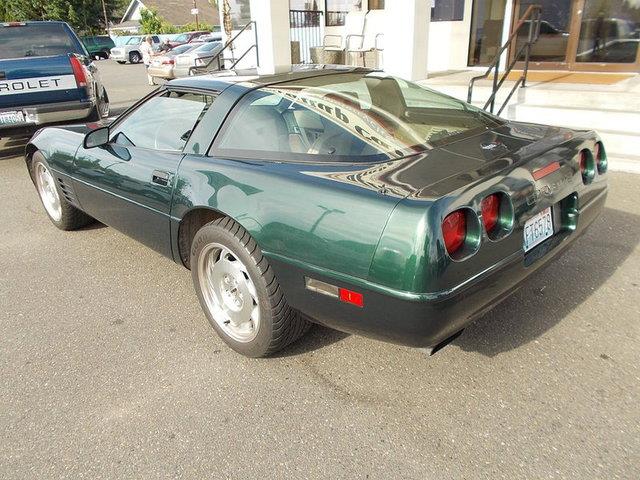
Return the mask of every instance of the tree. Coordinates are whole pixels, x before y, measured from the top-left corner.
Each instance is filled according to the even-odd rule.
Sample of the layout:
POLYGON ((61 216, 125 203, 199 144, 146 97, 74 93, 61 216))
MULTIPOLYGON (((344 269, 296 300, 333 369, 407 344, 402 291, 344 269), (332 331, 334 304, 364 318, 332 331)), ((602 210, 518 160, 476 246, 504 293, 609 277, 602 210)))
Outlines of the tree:
MULTIPOLYGON (((0 0, 0 21, 52 20, 60 20, 68 22, 76 31, 87 33, 105 32, 104 18, 101 1, 91 0, 0 0)), ((119 20, 128 0, 105 0, 105 7, 108 17, 112 20, 119 20)))

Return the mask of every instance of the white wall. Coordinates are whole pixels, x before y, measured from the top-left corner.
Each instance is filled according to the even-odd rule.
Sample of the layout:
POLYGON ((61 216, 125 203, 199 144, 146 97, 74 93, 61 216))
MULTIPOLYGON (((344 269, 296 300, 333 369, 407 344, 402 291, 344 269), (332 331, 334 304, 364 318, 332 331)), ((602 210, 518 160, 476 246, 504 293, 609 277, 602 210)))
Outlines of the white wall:
POLYGON ((431 21, 429 29, 429 37, 427 59, 428 57, 428 71, 433 72, 451 70, 458 70, 467 68, 470 31, 472 11, 472 0, 465 0, 463 20, 459 21, 445 22, 431 21))

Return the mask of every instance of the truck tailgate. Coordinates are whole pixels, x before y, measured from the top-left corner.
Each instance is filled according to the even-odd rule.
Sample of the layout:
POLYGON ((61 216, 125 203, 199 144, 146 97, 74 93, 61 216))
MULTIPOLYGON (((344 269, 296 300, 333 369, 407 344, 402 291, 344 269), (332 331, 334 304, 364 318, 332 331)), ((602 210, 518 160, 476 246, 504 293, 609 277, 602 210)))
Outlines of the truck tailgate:
POLYGON ((62 102, 77 101, 86 99, 86 89, 78 89, 69 58, 68 54, 54 56, 30 57, 0 60, 0 109, 23 107, 40 104, 62 102))

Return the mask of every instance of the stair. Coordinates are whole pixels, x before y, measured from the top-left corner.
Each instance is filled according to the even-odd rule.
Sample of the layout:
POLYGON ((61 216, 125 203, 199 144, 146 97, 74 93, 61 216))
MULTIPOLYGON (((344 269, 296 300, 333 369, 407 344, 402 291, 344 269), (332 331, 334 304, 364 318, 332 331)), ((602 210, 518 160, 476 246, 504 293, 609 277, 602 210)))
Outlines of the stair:
MULTIPOLYGON (((609 168, 640 173, 640 76, 613 85, 555 84, 537 83, 518 89, 501 115, 504 118, 519 121, 554 125, 578 129, 593 129, 602 137, 610 162, 609 168)), ((444 75, 420 83, 435 90, 465 101, 467 96, 467 84, 461 81, 461 75, 452 75, 452 82, 448 84, 444 75)), ((491 93, 491 84, 478 83, 474 88, 472 104, 481 108, 491 93)), ((498 92, 496 105, 501 105, 511 87, 506 83, 498 92)), ((467 79, 478 73, 468 72, 467 79)))

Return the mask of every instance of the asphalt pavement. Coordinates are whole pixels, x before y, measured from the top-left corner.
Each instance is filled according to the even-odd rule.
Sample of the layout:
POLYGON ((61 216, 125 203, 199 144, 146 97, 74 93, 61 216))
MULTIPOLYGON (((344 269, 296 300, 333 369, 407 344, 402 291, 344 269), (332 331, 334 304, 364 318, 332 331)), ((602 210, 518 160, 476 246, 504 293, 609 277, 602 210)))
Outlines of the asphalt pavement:
MULTIPOLYGON (((640 479, 640 237, 639 176, 610 172, 611 190, 603 216, 553 265, 531 278, 518 292, 472 325, 454 343, 430 358, 424 352, 316 327, 300 341, 274 358, 254 360, 238 356, 218 339, 199 308, 188 271, 112 229, 98 224, 76 232, 60 232, 48 221, 20 156, 0 156, 0 478, 221 478, 522 479, 640 479)), ((99 62, 114 108, 124 107, 149 91, 142 67, 99 62)))

